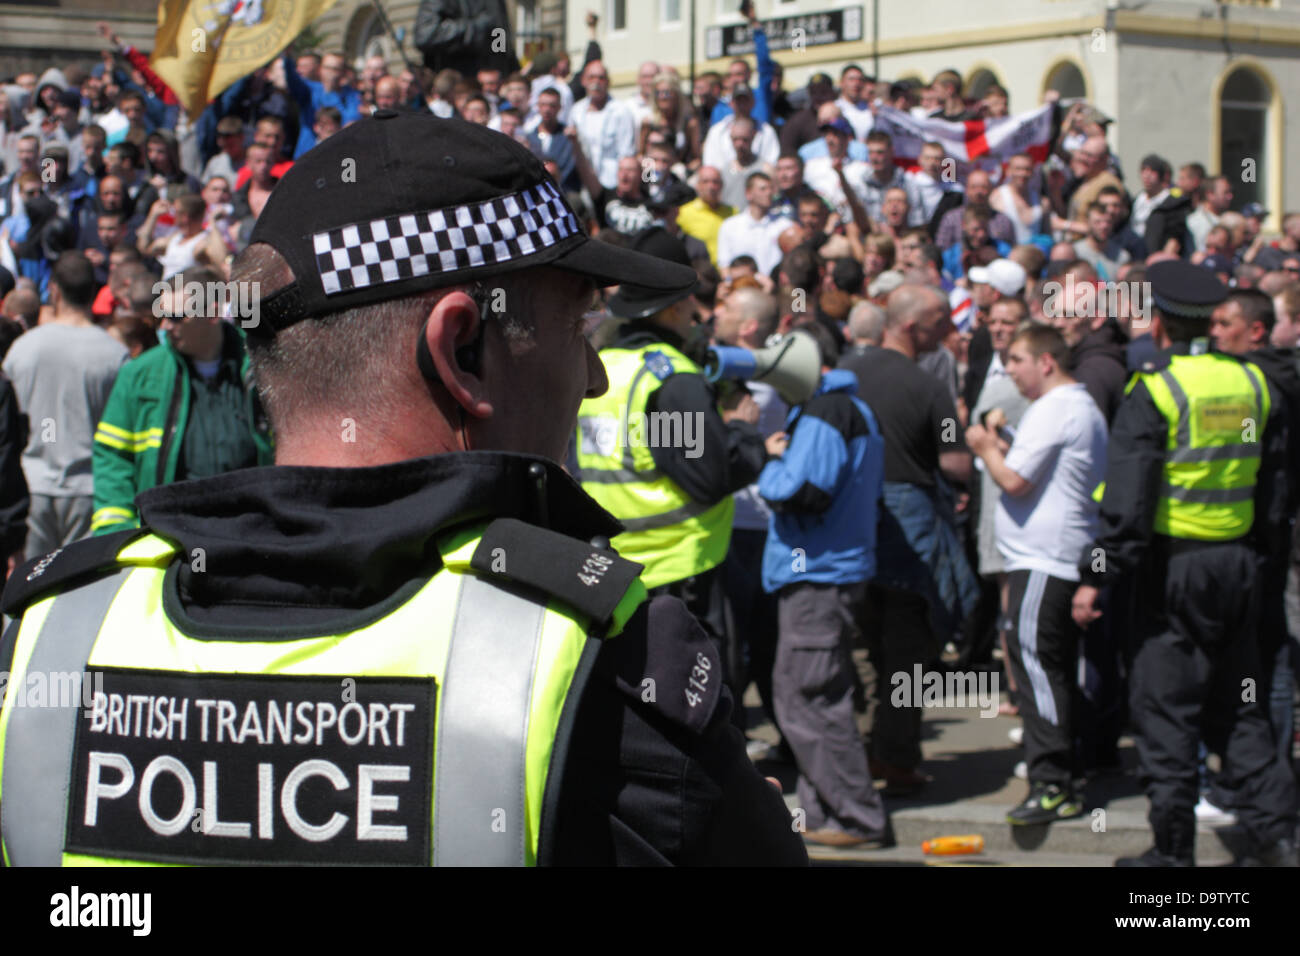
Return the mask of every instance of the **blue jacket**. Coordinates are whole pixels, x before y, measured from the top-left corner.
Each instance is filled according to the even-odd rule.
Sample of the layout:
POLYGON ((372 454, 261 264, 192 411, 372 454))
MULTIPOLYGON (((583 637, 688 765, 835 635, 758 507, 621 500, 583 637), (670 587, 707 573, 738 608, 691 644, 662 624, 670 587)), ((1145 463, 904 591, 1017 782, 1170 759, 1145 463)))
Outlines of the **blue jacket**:
MULTIPOLYGON (((755 101, 751 116, 757 124, 765 122, 776 127, 773 119, 771 82, 775 74, 774 62, 771 56, 765 31, 761 26, 753 30, 757 66, 757 85, 751 87, 755 94, 755 101)), ((709 127, 732 114, 733 110, 728 101, 720 101, 714 106, 709 119, 709 127)), ((701 130, 701 136, 708 130, 701 130)))
POLYGON ((786 585, 803 582, 853 584, 872 579, 876 570, 876 532, 884 469, 884 441, 874 415, 866 404, 856 397, 857 377, 847 369, 825 372, 816 396, 792 410, 785 428, 792 438, 783 458, 768 462, 758 479, 759 494, 773 509, 763 560, 763 587, 773 593, 786 585))
MULTIPOLYGON (((964 249, 964 243, 959 241, 942 252, 942 274, 944 278, 954 282, 964 276, 962 260, 964 249)), ((1001 240, 993 240, 998 256, 1005 257, 1010 253, 1011 245, 1001 240)))
POLYGON ((979 596, 978 582, 966 558, 964 548, 954 520, 952 493, 940 477, 936 475, 936 487, 929 489, 904 482, 884 482, 878 538, 881 573, 877 577, 877 583, 921 595, 927 602, 933 635, 940 641, 936 653, 954 636, 964 618, 973 611, 979 596))
POLYGON ((316 136, 313 128, 316 111, 325 106, 332 106, 338 109, 341 115, 341 126, 361 118, 361 92, 353 87, 343 87, 328 93, 320 82, 304 79, 297 73, 295 60, 286 52, 283 56, 286 83, 298 107, 300 123, 294 154, 295 160, 316 144, 316 136))

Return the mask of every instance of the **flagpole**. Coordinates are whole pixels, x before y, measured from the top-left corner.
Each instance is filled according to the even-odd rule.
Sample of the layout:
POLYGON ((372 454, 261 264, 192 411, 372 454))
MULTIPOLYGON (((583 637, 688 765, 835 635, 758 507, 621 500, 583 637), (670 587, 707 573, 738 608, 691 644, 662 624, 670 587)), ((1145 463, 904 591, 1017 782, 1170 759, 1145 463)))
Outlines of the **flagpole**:
POLYGON ((392 39, 408 69, 417 77, 422 64, 415 64, 407 55, 403 44, 397 36, 391 23, 378 0, 371 0, 371 4, 375 10, 384 28, 392 39))

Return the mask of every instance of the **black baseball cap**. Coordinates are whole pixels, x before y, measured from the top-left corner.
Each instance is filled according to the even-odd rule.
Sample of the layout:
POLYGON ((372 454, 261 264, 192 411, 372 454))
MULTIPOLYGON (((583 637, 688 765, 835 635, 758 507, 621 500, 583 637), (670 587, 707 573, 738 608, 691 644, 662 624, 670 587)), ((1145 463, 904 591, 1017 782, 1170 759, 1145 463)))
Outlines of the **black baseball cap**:
POLYGON ((691 283, 684 289, 669 292, 648 286, 641 280, 625 282, 608 300, 607 305, 612 314, 621 318, 636 319, 650 317, 695 291, 695 276, 683 241, 659 226, 643 229, 630 238, 629 246, 644 258, 650 258, 662 264, 677 264, 677 268, 686 268, 691 274, 691 283))
POLYGON ((260 300, 260 322, 247 331, 268 336, 299 321, 436 288, 545 265, 582 274, 602 286, 632 282, 658 293, 687 294, 697 279, 692 268, 589 239, 561 191, 528 148, 506 135, 458 118, 441 119, 427 113, 381 110, 348 126, 302 155, 277 183, 253 229, 249 244, 267 243, 287 259, 295 281, 260 300))

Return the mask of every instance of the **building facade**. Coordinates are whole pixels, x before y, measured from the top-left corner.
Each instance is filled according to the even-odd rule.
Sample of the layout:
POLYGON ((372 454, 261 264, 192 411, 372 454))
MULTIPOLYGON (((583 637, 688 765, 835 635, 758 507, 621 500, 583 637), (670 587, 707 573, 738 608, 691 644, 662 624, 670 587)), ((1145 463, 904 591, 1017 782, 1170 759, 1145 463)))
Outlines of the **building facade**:
MULTIPOLYGON (((1300 175, 1289 176, 1283 157, 1300 154, 1300 0, 995 0, 755 0, 760 18, 773 24, 769 33, 789 90, 799 87, 815 72, 837 73, 850 62, 883 79, 929 79, 945 67, 961 71, 972 96, 995 80, 1009 91, 1012 112, 1033 108, 1048 89, 1087 99, 1116 121, 1109 135, 1131 189, 1136 187, 1141 157, 1156 152, 1175 164, 1194 161, 1233 177, 1236 206, 1256 199, 1270 210, 1268 227, 1276 230, 1283 210, 1300 210, 1300 175)), ((736 0, 507 0, 523 60, 542 49, 567 50, 578 67, 589 35, 584 20, 589 8, 601 16, 597 34, 616 95, 631 92, 640 62, 652 58, 685 76, 710 70, 724 71, 734 51, 750 49, 736 0)), ((102 48, 94 23, 107 18, 122 37, 146 50, 152 45, 158 0, 61 0, 45 3, 0 2, 0 75, 64 64, 78 56, 89 66, 102 48)), ((340 0, 313 25, 325 49, 341 49, 355 64, 378 52, 396 69, 406 60, 421 63, 412 39, 418 0, 385 0, 382 6, 401 43, 388 33, 371 0, 340 0)))
MULTIPOLYGON (((942 0, 755 0, 760 20, 781 20, 785 35, 774 44, 774 56, 785 68, 785 88, 794 90, 819 70, 837 77, 842 66, 854 62, 883 79, 931 79, 940 69, 955 68, 967 79, 967 95, 977 94, 994 79, 1009 91, 1012 112, 1034 108, 1048 89, 1087 99, 1116 121, 1109 134, 1130 189, 1137 188, 1141 157, 1156 152, 1175 164, 1196 161, 1234 178, 1235 205, 1257 199, 1271 211, 1269 227, 1277 229, 1282 210, 1300 210, 1300 175, 1289 176, 1283 158, 1300 150, 1300 0, 1217 3, 1206 0, 999 0, 983 3, 942 0)), ((691 71, 691 7, 695 14, 695 73, 726 70, 729 48, 744 29, 734 0, 604 0, 599 37, 616 95, 632 91, 639 62, 652 58, 688 76, 691 71)), ((567 11, 570 52, 579 57, 586 4, 570 3, 567 11)))

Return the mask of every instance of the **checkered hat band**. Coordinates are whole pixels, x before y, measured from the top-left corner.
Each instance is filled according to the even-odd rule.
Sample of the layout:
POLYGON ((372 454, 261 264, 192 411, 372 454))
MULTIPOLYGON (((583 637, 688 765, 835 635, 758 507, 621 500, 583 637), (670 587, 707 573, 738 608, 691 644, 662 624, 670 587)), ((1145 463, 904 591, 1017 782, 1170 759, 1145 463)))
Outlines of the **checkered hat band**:
POLYGON ((525 258, 580 232, 578 221, 553 183, 542 183, 523 191, 481 203, 406 214, 347 225, 312 235, 315 257, 324 292, 331 295, 429 275, 451 273, 525 258))
POLYGON ((1210 318, 1218 304, 1199 305, 1177 302, 1152 293, 1152 300, 1162 311, 1176 315, 1195 319, 1210 318))

